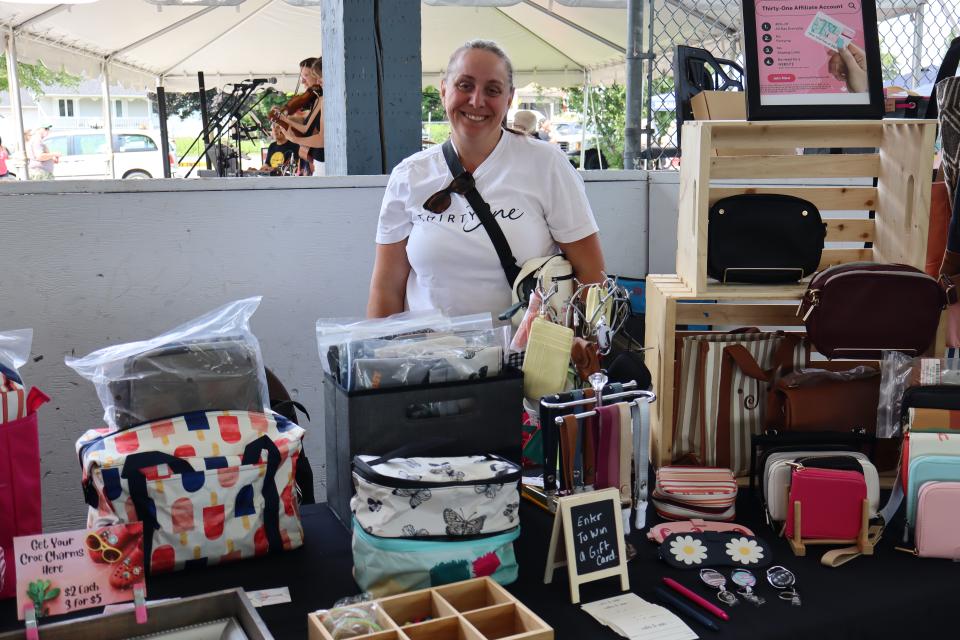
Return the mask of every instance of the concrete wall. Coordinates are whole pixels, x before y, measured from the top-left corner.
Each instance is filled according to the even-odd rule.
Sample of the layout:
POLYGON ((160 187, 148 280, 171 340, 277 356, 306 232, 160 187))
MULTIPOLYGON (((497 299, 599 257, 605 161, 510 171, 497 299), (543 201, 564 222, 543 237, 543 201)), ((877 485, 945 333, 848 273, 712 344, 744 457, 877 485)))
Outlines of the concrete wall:
MULTIPOLYGON (((324 496, 322 375, 313 330, 318 317, 363 315, 373 258, 376 217, 386 179, 383 175, 340 178, 281 178, 241 180, 137 181, 14 183, 0 188, 0 329, 34 328, 33 360, 22 371, 28 383, 44 389, 54 400, 40 411, 45 529, 56 530, 82 526, 85 513, 79 485, 80 471, 73 444, 84 429, 101 424, 102 411, 92 385, 62 364, 65 354, 81 355, 106 345, 150 337, 233 299, 260 293, 264 299, 252 322, 267 363, 311 414, 306 445, 317 478, 318 500, 324 496)), ((598 221, 609 271, 642 276, 647 266, 647 175, 642 172, 587 172, 587 192, 598 221)))

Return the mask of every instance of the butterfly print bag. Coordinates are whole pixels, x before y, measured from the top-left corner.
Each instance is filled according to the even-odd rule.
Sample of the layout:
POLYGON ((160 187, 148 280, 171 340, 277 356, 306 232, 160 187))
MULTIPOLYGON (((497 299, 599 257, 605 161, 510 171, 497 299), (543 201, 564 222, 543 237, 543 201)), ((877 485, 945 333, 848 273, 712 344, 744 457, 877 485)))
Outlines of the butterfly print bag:
POLYGON ((518 526, 519 484, 521 469, 517 464, 495 455, 484 455, 453 457, 398 457, 388 454, 384 456, 357 455, 353 460, 353 480, 356 492, 351 502, 351 509, 358 524, 364 531, 375 536, 397 538, 459 538, 503 532, 518 526))

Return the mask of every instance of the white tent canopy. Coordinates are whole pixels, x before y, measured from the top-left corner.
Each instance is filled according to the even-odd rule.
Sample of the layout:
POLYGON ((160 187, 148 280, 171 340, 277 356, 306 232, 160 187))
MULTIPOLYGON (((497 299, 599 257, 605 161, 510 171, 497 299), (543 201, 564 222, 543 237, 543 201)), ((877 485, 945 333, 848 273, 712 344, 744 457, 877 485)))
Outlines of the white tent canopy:
MULTIPOLYGON (((0 24, 16 33, 18 58, 90 77, 99 76, 102 61, 109 59, 111 79, 132 87, 153 88, 159 77, 168 90, 197 90, 197 71, 204 71, 209 87, 253 77, 278 77, 280 90, 294 90, 300 60, 321 53, 321 9, 317 6, 293 6, 284 0, 246 0, 236 6, 166 6, 161 9, 142 0, 100 0, 90 4, 70 5, 56 4, 0 3, 0 24)), ((622 81, 626 40, 625 2, 606 2, 622 8, 601 9, 566 5, 550 0, 520 0, 510 6, 422 6, 422 56, 424 85, 438 84, 450 52, 466 40, 479 37, 492 38, 501 43, 513 59, 518 87, 533 81, 545 86, 581 85, 587 69, 594 81, 622 81)), ((581 4, 603 5, 602 0, 593 0, 581 4)))

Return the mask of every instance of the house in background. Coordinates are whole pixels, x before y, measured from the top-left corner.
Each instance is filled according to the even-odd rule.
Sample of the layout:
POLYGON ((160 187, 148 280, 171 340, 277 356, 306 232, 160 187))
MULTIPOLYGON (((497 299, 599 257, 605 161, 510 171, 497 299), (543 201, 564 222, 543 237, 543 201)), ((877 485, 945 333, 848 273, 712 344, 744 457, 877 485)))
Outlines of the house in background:
MULTIPOLYGON (((98 79, 82 80, 78 87, 46 86, 44 95, 34 97, 28 90, 20 90, 25 130, 48 124, 53 125, 54 130, 73 129, 98 129, 104 127, 103 101, 101 84, 98 79)), ((115 84, 111 89, 111 108, 114 129, 159 129, 159 118, 151 104, 146 92, 128 89, 115 84)), ((15 147, 15 120, 11 110, 8 92, 0 92, 0 135, 9 149, 15 147)))

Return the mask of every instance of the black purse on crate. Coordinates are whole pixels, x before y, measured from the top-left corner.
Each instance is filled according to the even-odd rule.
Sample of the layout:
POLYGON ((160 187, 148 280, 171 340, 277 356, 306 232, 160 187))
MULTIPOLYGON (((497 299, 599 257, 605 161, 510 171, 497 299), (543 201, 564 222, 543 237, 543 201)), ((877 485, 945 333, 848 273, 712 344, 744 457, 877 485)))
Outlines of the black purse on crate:
POLYGON ((810 202, 796 197, 779 194, 742 194, 718 200, 709 210, 707 272, 710 277, 725 283, 759 283, 766 284, 795 282, 815 272, 820 262, 826 231, 818 209, 810 202))

